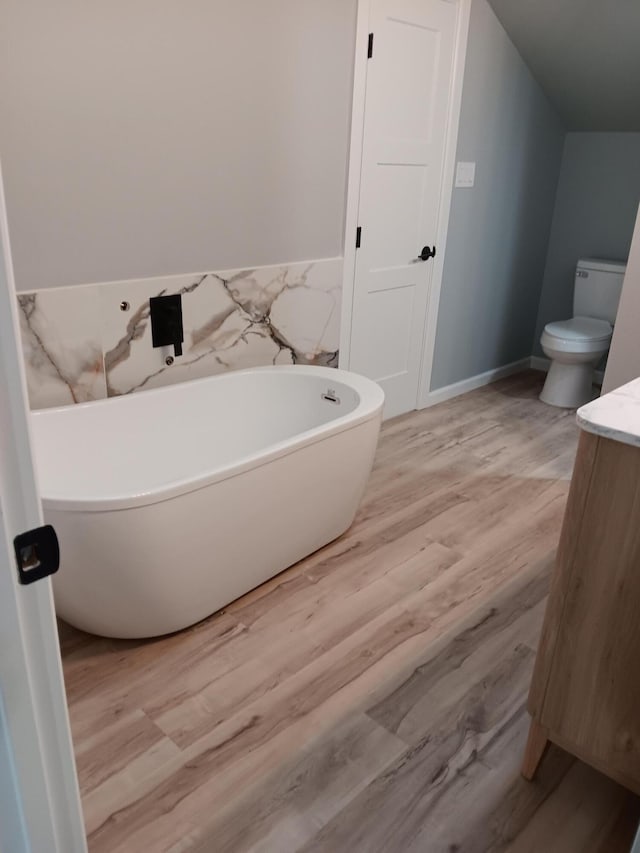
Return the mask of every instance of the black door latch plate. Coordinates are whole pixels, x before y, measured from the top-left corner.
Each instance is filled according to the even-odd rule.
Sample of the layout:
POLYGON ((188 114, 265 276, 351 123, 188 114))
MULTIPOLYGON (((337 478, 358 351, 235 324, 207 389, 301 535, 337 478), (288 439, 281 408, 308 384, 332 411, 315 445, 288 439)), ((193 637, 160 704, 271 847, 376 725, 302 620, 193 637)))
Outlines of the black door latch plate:
POLYGON ((45 525, 20 534, 14 538, 14 546, 20 584, 26 585, 58 572, 60 561, 60 555, 58 539, 54 529, 51 525, 45 525))

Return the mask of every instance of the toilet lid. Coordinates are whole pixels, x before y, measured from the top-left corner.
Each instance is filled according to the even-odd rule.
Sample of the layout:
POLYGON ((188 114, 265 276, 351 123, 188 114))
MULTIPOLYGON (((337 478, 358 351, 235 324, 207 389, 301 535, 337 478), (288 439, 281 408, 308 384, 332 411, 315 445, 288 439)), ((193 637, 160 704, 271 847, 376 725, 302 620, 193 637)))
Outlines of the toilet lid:
POLYGON ((568 320, 552 322, 546 325, 544 331, 550 336, 559 339, 570 341, 608 341, 612 334, 612 325, 606 321, 585 317, 575 317, 568 320))

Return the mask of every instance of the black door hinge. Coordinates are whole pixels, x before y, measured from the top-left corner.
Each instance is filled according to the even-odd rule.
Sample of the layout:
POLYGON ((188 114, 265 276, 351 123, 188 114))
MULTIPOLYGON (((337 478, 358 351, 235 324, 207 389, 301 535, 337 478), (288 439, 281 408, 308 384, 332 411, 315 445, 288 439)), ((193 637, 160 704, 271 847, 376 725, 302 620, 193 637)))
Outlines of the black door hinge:
POLYGON ((356 232, 356 249, 360 248, 361 244, 361 236, 362 228, 358 225, 356 232))
POLYGON ((20 584, 27 585, 53 574, 58 571, 60 563, 59 543, 54 528, 50 525, 45 525, 20 534, 14 538, 14 546, 19 579, 20 584))
POLYGON ((368 40, 368 50, 367 54, 368 58, 372 58, 373 54, 373 45, 374 35, 373 33, 369 33, 368 40))

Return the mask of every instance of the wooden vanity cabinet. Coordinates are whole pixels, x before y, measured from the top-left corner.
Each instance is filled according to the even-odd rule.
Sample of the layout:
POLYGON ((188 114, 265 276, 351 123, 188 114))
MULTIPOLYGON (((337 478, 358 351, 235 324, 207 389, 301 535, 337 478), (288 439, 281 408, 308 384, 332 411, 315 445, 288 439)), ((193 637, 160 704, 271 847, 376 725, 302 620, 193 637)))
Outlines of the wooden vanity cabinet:
POLYGON ((524 777, 532 779, 550 740, 634 791, 640 794, 640 448, 582 431, 556 559, 556 564, 529 696, 529 711, 533 717, 522 770, 524 777))

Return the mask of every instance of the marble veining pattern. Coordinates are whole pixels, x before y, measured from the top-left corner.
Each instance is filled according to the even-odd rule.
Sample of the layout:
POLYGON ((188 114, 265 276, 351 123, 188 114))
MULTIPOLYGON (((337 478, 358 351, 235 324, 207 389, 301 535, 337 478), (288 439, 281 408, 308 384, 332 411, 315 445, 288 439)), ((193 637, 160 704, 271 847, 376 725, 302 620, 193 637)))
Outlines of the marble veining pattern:
POLYGON ((595 400, 580 408, 577 413, 577 422, 582 429, 597 435, 634 446, 640 446, 640 379, 636 379, 595 400))
POLYGON ((337 367, 338 355, 342 262, 341 258, 279 266, 127 281, 25 294, 19 297, 23 324, 23 341, 32 407, 43 407, 130 393, 234 369, 271 364, 313 364, 337 367), (152 348, 149 315, 149 297, 175 293, 183 294, 184 354, 169 365, 165 364, 172 348, 152 348), (100 368, 100 382, 89 381, 97 364, 100 368))
POLYGON ((107 395, 103 357, 97 310, 97 293, 95 287, 77 287, 18 295, 20 327, 31 408, 42 408, 103 398, 107 395))

